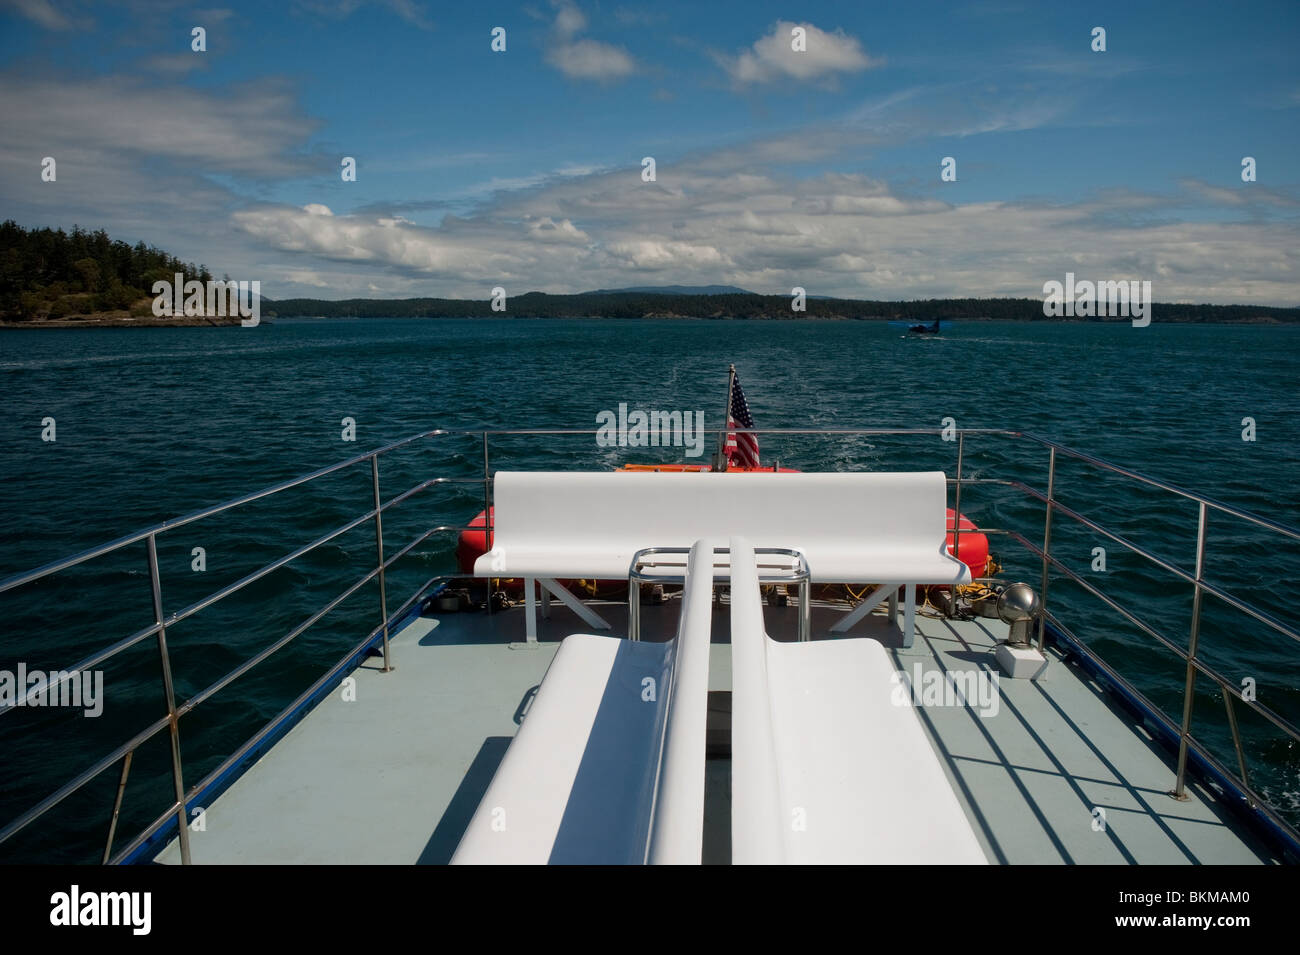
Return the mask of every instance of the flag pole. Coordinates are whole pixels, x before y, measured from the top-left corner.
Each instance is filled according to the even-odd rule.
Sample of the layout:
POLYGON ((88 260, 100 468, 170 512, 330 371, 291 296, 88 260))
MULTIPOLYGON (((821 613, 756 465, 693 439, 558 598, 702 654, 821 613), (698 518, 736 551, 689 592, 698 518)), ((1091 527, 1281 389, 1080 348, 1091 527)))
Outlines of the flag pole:
POLYGON ((727 467, 727 460, 724 452, 725 444, 729 431, 729 423, 731 415, 731 404, 735 375, 735 365, 730 363, 727 391, 727 403, 723 421, 723 428, 718 437, 718 446, 716 454, 714 471, 725 471, 727 467))

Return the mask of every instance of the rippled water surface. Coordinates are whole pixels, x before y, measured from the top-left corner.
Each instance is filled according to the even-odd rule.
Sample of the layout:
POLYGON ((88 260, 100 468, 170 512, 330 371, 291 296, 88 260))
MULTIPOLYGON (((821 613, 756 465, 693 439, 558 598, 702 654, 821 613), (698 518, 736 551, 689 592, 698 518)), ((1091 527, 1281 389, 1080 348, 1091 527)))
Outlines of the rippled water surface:
MULTIPOLYGON (((1300 327, 1161 326, 1144 328, 1082 324, 954 324, 936 338, 911 338, 896 326, 876 323, 544 320, 283 320, 259 328, 10 331, 0 334, 0 373, 7 415, 0 431, 0 574, 9 575, 430 428, 593 428, 604 409, 702 410, 708 428, 721 423, 728 362, 737 364, 758 428, 937 428, 950 416, 961 427, 1030 431, 1291 525, 1300 525, 1300 327), (356 421, 356 442, 342 441, 344 417, 356 421), (54 418, 57 441, 41 441, 46 418, 54 418), (1255 421, 1256 441, 1241 439, 1246 417, 1255 421)), ((306 486, 158 537, 164 608, 169 614, 355 517, 370 506, 370 468, 363 463, 306 486), (192 569, 201 546, 207 570, 192 569)), ((374 563, 374 527, 367 523, 175 627, 169 636, 178 699, 188 699, 306 619, 374 563)), ((64 710, 21 709, 0 715, 0 826, 156 720, 162 711, 156 643, 147 639, 104 665, 105 713, 87 720, 64 710)), ((145 546, 141 542, 19 592, 1 595, 0 670, 65 668, 152 622, 145 546)), ((369 585, 259 668, 207 699, 181 722, 187 784, 198 780, 329 667, 377 622, 378 592, 369 585)), ((1196 505, 1063 457, 1055 486, 1060 501, 1183 569, 1194 565, 1196 505)), ((1191 612, 1191 586, 1088 530, 1058 516, 1052 552, 1176 644, 1186 646, 1191 612), (1094 547, 1107 546, 1106 572, 1093 570, 1094 547)), ((1200 653, 1235 684, 1253 679, 1262 704, 1300 721, 1300 645, 1207 597, 1200 653)), ((1290 608, 1300 587, 1300 545, 1212 512, 1205 577, 1294 626, 1290 608)), ((1056 613, 1177 720, 1185 669, 1172 653, 1059 574, 1048 591, 1056 613)), ((955 472, 956 446, 934 437, 769 436, 762 439, 763 458, 804 470, 939 468, 955 472)), ((0 859, 97 860, 102 851, 120 767, 115 764, 41 823, 0 847, 0 859)), ((606 450, 587 437, 492 439, 494 468, 588 469, 675 458, 671 449, 606 450)), ((471 478, 482 475, 481 439, 450 435, 419 442, 381 460, 384 498, 433 476, 471 478)), ((1241 713, 1252 780, 1294 820, 1300 803, 1300 754, 1259 716, 1241 713)), ((482 508, 482 486, 456 482, 431 488, 384 514, 389 553, 429 525, 464 523, 482 508)), ((1015 479, 1045 490, 1048 452, 1025 439, 991 436, 966 440, 964 476, 1015 479)), ((141 747, 132 770, 119 831, 128 838, 165 809, 170 781, 165 733, 141 747)), ((981 525, 1016 529, 1041 545, 1043 506, 1012 488, 982 484, 964 489, 961 510, 981 525)), ((429 576, 454 569, 452 534, 416 546, 389 581, 390 609, 429 576)), ((1220 689, 1201 677, 1192 732, 1235 768, 1220 689)), ((995 537, 994 549, 1009 574, 1038 583, 1038 564, 1015 545, 995 537)))

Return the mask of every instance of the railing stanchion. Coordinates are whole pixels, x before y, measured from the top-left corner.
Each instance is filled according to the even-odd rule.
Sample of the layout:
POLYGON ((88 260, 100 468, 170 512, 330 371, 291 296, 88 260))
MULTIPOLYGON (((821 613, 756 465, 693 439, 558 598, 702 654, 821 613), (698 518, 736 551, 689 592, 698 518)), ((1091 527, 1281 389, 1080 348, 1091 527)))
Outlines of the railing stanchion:
POLYGON ((378 464, 378 456, 375 452, 371 457, 372 488, 375 512, 375 530, 378 561, 377 574, 380 595, 383 657, 383 667, 381 672, 391 672, 392 668, 390 656, 390 636, 387 610, 385 564, 378 464))
MULTIPOLYGON (((964 443, 964 431, 960 431, 958 437, 955 494, 953 514, 953 557, 960 561, 959 550, 960 536, 962 475, 964 443)), ((957 592, 957 583, 951 586, 947 617, 952 618, 956 616, 957 592)))
POLYGON ((1049 457, 1049 470, 1045 509, 1044 537, 1041 578, 1040 583, 1040 605, 1042 609, 1038 618, 1038 630, 1037 649, 1041 653, 1044 647, 1049 576, 1050 554, 1056 459, 1056 448, 1051 447, 1049 457))
POLYGON ((101 864, 105 865, 109 863, 121 806, 134 752, 134 750, 130 750, 125 754, 122 772, 117 790, 104 852, 101 864))
POLYGON ((629 578, 628 615, 628 639, 635 642, 640 640, 640 582, 637 578, 637 566, 635 560, 629 578))
POLYGON ((1247 803, 1251 808, 1255 808, 1256 802, 1251 792, 1246 762, 1233 703, 1234 694, 1225 690, 1224 697, 1228 720, 1232 734, 1241 778, 1247 793, 1247 803))
MULTIPOLYGON (((485 552, 491 553, 495 545, 493 515, 490 498, 490 490, 491 486, 490 475, 488 434, 486 429, 482 434, 482 443, 484 472, 483 476, 484 520, 484 544, 485 552)), ((490 574, 485 580, 485 606, 488 616, 492 615, 492 578, 490 574)))
POLYGON ((168 714, 174 790, 177 804, 178 834, 182 864, 189 865, 191 860, 188 819, 179 740, 179 718, 175 701, 172 671, 170 665, 163 611, 155 534, 151 532, 147 538, 147 552, 155 622, 158 627, 158 644, 165 701, 168 714))
POLYGON ((804 574, 799 583, 799 642, 807 642, 811 640, 811 583, 808 575, 804 574))
POLYGON ((1172 794, 1177 800, 1186 800, 1185 785, 1186 768, 1190 736, 1190 725, 1193 706, 1196 671, 1196 657, 1198 646, 1203 593, 1202 589, 1206 540, 1207 516, 1207 505, 1201 501, 1198 510, 1198 526, 1196 550, 1194 592, 1186 675, 1175 790, 1172 794))

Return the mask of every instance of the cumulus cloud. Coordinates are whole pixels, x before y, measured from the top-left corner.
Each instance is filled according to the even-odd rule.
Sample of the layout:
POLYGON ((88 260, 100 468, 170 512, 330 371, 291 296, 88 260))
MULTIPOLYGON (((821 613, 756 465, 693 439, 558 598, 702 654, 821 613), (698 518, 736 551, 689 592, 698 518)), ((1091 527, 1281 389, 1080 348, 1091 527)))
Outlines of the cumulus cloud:
MULTIPOLYGON (((956 204, 925 195, 904 195, 867 176, 832 173, 802 179, 718 169, 705 158, 660 169, 659 183, 641 184, 636 168, 548 182, 537 188, 501 195, 470 217, 447 216, 436 228, 362 215, 329 215, 327 210, 268 206, 235 214, 236 226, 274 249, 341 263, 339 293, 377 275, 398 294, 485 297, 492 286, 503 285, 514 294, 533 289, 555 292, 644 284, 733 284, 767 294, 787 294, 797 284, 816 295, 885 299, 948 296, 1041 296, 1043 283, 1073 270, 1079 277, 1151 279, 1159 300, 1280 303, 1296 302, 1300 247, 1292 222, 1144 222, 1115 225, 1113 213, 1131 208, 1132 196, 1112 195, 1064 205, 990 201, 956 204)), ((1150 207, 1167 210, 1205 201, 1198 193, 1148 197, 1150 207)))
POLYGON ((23 224, 106 227, 115 237, 152 242, 187 260, 201 260, 234 273, 248 261, 242 238, 225 227, 231 208, 244 204, 237 192, 258 190, 275 181, 319 173, 321 164, 305 153, 305 144, 319 123, 306 116, 288 86, 266 81, 212 91, 101 76, 91 81, 68 79, 29 79, 10 73, 0 75, 0 115, 5 117, 5 135, 0 138, 0 207, 23 224), (57 162, 57 181, 40 181, 40 160, 48 155, 57 162))
POLYGON ((572 79, 618 80, 636 71, 636 61, 624 48, 578 35, 587 28, 586 15, 570 0, 552 0, 557 11, 546 57, 547 62, 572 79))
MULTIPOLYGON (((339 204, 348 192, 310 193, 293 205, 247 200, 285 181, 311 182, 326 169, 337 180, 337 157, 313 160, 305 148, 317 127, 286 88, 267 82, 216 91, 107 78, 30 80, 0 73, 0 108, 8 134, 0 142, 0 205, 26 224, 104 226, 126 239, 142 238, 241 278, 259 278, 268 296, 442 295, 483 298, 498 284, 514 295, 533 289, 554 292, 645 284, 730 284, 782 295, 798 284, 814 295, 891 299, 939 296, 1040 296, 1043 283, 1072 271, 1082 278, 1150 279, 1160 301, 1300 303, 1300 231, 1295 188, 1233 187, 1186 179, 1169 193, 1113 192, 1066 204, 996 201, 962 202, 934 183, 909 192, 860 174, 786 172, 903 138, 1023 127, 1044 121, 1013 96, 967 98, 936 112, 922 92, 871 105, 833 125, 795 129, 677 160, 660 157, 657 183, 644 183, 637 165, 611 169, 577 164, 475 186, 471 202, 448 205, 449 193, 389 200, 363 193, 354 207, 339 204), (48 154, 58 160, 58 182, 40 183, 40 159, 48 154), (434 225, 416 225, 406 214, 453 209, 434 225)), ((572 39, 586 24, 575 6, 556 14, 572 39)))
POLYGON ((841 73, 858 72, 881 65, 882 60, 868 56, 857 39, 837 29, 833 32, 824 31, 810 23, 795 23, 783 20, 777 22, 769 33, 755 42, 752 47, 733 57, 719 57, 720 61, 737 86, 785 80, 804 81, 825 80, 841 73), (796 27, 804 30, 805 50, 796 50, 792 41, 796 27))
POLYGON ((462 289, 472 289, 472 282, 501 281, 544 273, 580 256, 590 237, 567 219, 555 219, 548 216, 526 217, 506 224, 446 217, 437 229, 416 226, 407 219, 358 215, 336 215, 325 205, 311 204, 301 208, 267 205, 234 213, 232 222, 243 231, 284 252, 305 253, 338 262, 370 264, 375 268, 408 275, 454 277, 462 289))

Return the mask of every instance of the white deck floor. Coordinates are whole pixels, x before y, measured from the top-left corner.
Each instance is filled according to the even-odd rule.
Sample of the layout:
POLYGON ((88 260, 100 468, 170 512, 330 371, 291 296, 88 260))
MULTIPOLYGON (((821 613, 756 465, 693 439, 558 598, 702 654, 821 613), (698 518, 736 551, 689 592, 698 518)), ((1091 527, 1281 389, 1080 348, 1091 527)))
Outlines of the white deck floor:
MULTIPOLYGON (((356 670, 355 702, 335 691, 206 810, 206 830, 190 835, 194 863, 443 863, 450 857, 514 732, 532 690, 539 684, 562 636, 590 630, 563 606, 555 605, 536 649, 511 648, 510 641, 523 639, 522 612, 453 614, 419 620, 392 640, 395 671, 381 674, 374 659, 356 670)), ((1048 678, 1039 682, 1000 680, 999 710, 990 717, 963 706, 922 706, 917 712, 991 863, 1249 863, 1273 860, 1231 822, 1210 793, 1191 785, 1186 803, 1168 797, 1174 776, 1163 750, 1117 712, 1082 674, 1053 654, 1048 678), (1105 827, 1097 826, 1097 808, 1104 809, 1105 827)), ((991 668, 994 636, 1006 630, 998 621, 950 621, 918 616, 916 647, 893 653, 903 671, 991 668)), ((711 760, 709 778, 722 784, 708 799, 705 858, 726 861, 727 760, 711 760)), ((730 690, 728 612, 715 610, 710 687, 730 690)), ((642 608, 645 639, 663 639, 675 632, 678 604, 642 608)), ((853 631, 898 647, 898 631, 881 616, 871 616, 853 631)), ((773 634, 793 632, 796 611, 768 607, 768 627, 773 634)), ((816 606, 813 618, 815 638, 823 636, 842 608, 816 606)), ((617 603, 597 606, 621 634, 627 614, 617 603)), ((175 842, 158 856, 159 862, 179 862, 175 842)))

